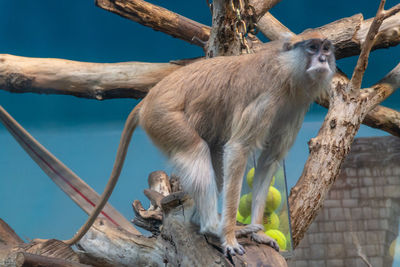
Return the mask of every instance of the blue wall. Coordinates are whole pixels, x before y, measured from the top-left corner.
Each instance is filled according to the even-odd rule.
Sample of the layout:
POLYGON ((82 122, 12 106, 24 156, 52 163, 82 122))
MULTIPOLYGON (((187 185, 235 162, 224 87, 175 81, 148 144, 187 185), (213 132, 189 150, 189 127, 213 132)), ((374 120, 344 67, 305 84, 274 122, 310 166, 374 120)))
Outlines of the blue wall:
MULTIPOLYGON (((0 0, 0 53, 32 57, 51 57, 94 62, 142 61, 149 62, 166 62, 170 60, 201 56, 203 51, 198 47, 145 27, 95 7, 93 1, 71 0, 16 0, 10 1, 0 0)), ((0 104, 5 108, 44 145, 100 193, 103 189, 111 170, 117 146, 124 121, 136 101, 130 99, 99 101, 75 98, 70 96, 53 96, 29 94, 16 94, 0 91, 0 104)), ((0 125, 0 217, 6 220, 23 238, 69 238, 87 217, 42 172, 0 125)), ((163 157, 150 143, 142 131, 136 131, 120 181, 111 199, 112 204, 130 219, 133 215, 130 204, 135 198, 147 203, 141 191, 147 186, 147 174, 154 170, 167 168, 163 157)), ((343 17, 362 12, 367 19, 374 15, 379 1, 310 1, 285 0, 271 12, 295 33, 307 28, 320 26, 343 17)), ((316 134, 326 111, 318 106, 312 106, 295 145, 288 156, 287 163, 289 186, 293 186, 300 174, 308 153, 307 141, 316 134)), ((398 63, 400 56, 400 47, 373 52, 363 85, 368 86, 379 80, 398 63)), ((209 11, 204 1, 152 1, 158 4, 198 21, 209 25, 211 21, 209 11)), ((354 66, 356 58, 340 60, 339 66, 349 74, 354 66)), ((399 110, 400 93, 396 93, 384 104, 399 110)), ((383 135, 383 132, 362 127, 360 136, 383 135)), ((394 5, 397 1, 387 1, 387 7, 394 5)))

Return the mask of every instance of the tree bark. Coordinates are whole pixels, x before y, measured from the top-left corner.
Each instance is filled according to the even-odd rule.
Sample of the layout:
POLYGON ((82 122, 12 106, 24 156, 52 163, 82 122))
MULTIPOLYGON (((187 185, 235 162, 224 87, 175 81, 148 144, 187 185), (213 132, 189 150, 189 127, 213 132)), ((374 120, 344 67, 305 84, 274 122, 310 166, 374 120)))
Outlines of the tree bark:
POLYGON ((317 214, 325 199, 327 193, 339 174, 341 165, 349 151, 354 138, 362 122, 368 113, 379 103, 382 98, 375 99, 374 97, 379 95, 379 91, 389 92, 393 92, 400 87, 400 64, 398 64, 388 75, 372 88, 354 92, 348 89, 349 83, 342 83, 338 78, 334 81, 338 83, 332 89, 332 94, 330 100, 329 110, 317 137, 310 140, 309 145, 310 154, 305 165, 303 172, 296 185, 292 188, 289 199, 294 246, 297 246, 317 214))
POLYGON ((64 94, 101 100, 113 98, 143 98, 151 87, 158 83, 163 77, 181 67, 177 64, 169 63, 147 63, 137 62, 115 63, 88 63, 58 59, 31 58, 14 56, 12 55, 0 54, 0 88, 15 93, 20 93, 33 92, 43 94, 64 94))
POLYGON ((190 223, 190 218, 193 211, 193 201, 181 192, 171 195, 163 200, 163 225, 159 235, 148 238, 128 233, 114 227, 105 220, 98 220, 85 236, 78 244, 85 251, 85 255, 92 259, 105 259, 107 264, 113 266, 256 266, 267 263, 271 266, 287 266, 286 262, 282 256, 273 249, 265 245, 259 245, 246 239, 239 240, 244 246, 246 250, 246 254, 242 256, 235 256, 234 259, 225 257, 220 246, 219 241, 212 237, 197 234, 198 230, 194 225, 190 223), (126 251, 122 256, 121 251, 126 251))
POLYGON ((210 33, 210 27, 197 22, 175 13, 163 8, 141 0, 96 0, 95 4, 99 7, 112 12, 141 24, 152 28, 155 30, 160 31, 193 44, 203 47, 207 41, 210 33))
MULTIPOLYGON (((305 30, 303 33, 311 31, 319 31, 332 41, 335 47, 335 57, 338 59, 359 55, 361 50, 361 46, 364 42, 370 25, 373 19, 364 20, 362 14, 357 14, 351 17, 341 19, 318 28, 305 30)), ((398 33, 400 30, 400 13, 398 13, 383 22, 378 33, 373 45, 372 50, 386 48, 396 46, 400 43, 400 36, 398 33)), ((284 34, 293 35, 293 33, 269 13, 267 13, 264 17, 260 19, 259 26, 260 30, 265 36, 271 40, 275 40, 281 38, 284 34)), ((256 51, 265 47, 262 45, 255 49, 256 51)))

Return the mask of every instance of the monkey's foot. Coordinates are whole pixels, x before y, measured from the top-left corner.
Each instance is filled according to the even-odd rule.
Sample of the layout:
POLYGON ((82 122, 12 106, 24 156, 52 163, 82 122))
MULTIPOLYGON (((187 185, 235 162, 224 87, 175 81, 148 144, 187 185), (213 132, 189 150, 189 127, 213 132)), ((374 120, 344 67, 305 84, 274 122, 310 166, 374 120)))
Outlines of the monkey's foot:
POLYGON ((242 245, 239 244, 235 238, 234 242, 231 243, 233 244, 228 244, 228 242, 224 241, 222 245, 224 252, 225 256, 232 255, 230 256, 235 256, 236 254, 241 255, 242 255, 246 252, 245 251, 242 245))
POLYGON ((279 246, 277 242, 273 239, 265 234, 264 232, 260 231, 261 232, 253 233, 251 235, 251 239, 258 243, 263 244, 269 245, 269 246, 273 248, 277 251, 279 252, 279 246))
POLYGON ((238 229, 235 230, 235 235, 237 238, 240 237, 247 236, 251 234, 255 233, 259 231, 264 231, 264 229, 263 225, 259 224, 248 224, 250 225, 243 226, 239 226, 238 229))

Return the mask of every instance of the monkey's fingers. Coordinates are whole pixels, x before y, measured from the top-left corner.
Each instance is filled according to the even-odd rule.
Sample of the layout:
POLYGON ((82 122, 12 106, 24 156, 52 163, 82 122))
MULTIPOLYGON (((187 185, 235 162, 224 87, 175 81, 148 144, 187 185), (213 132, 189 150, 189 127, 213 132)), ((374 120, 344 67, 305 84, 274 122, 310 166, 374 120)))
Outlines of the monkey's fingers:
POLYGON ((242 255, 246 252, 245 251, 243 247, 243 246, 236 242, 237 243, 233 245, 229 245, 225 244, 223 245, 224 251, 225 256, 228 257, 228 255, 235 256, 236 254, 241 255, 242 255))
POLYGON ((264 231, 264 229, 263 225, 259 224, 251 224, 244 226, 240 226, 239 228, 235 230, 235 235, 237 238, 250 235, 251 234, 255 233, 259 231, 264 231))
POLYGON ((251 235, 251 239, 258 243, 263 244, 269 245, 269 246, 273 248, 277 251, 279 252, 279 246, 277 242, 272 238, 268 236, 263 232, 259 231, 261 232, 253 233, 251 235))

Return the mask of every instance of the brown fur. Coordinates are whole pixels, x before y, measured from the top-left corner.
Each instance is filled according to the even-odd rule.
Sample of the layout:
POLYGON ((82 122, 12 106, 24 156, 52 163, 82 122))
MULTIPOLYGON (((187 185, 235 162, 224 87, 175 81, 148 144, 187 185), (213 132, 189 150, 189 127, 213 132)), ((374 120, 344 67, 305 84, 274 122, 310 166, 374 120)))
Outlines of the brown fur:
MULTIPOLYGON (((318 71, 309 76, 307 72, 310 62, 317 62, 316 55, 308 55, 302 45, 295 47, 294 43, 299 41, 308 44, 302 40, 295 40, 270 42, 268 50, 255 54, 227 57, 219 57, 194 63, 178 70, 166 77, 155 86, 141 103, 141 107, 135 108, 128 119, 123 135, 115 165, 117 169, 122 167, 124 152, 130 139, 125 136, 131 134, 136 124, 140 124, 158 147, 168 156, 179 172, 184 190, 193 196, 196 206, 196 213, 192 219, 200 225, 200 231, 220 235, 225 251, 232 254, 245 252, 237 242, 235 235, 235 225, 243 174, 249 154, 256 149, 261 150, 255 175, 252 214, 252 224, 244 232, 258 232, 261 228, 256 225, 261 223, 267 189, 278 164, 293 143, 309 105, 322 91, 327 90, 335 67, 333 54, 329 58, 328 74, 318 71), (222 223, 217 214, 217 194, 222 189, 223 197, 222 223)), ((275 242, 266 237, 254 236, 254 239, 277 247, 275 242)), ((320 35, 311 35, 311 39, 322 39, 320 35)), ((117 179, 119 174, 113 174, 110 180, 117 179)))

